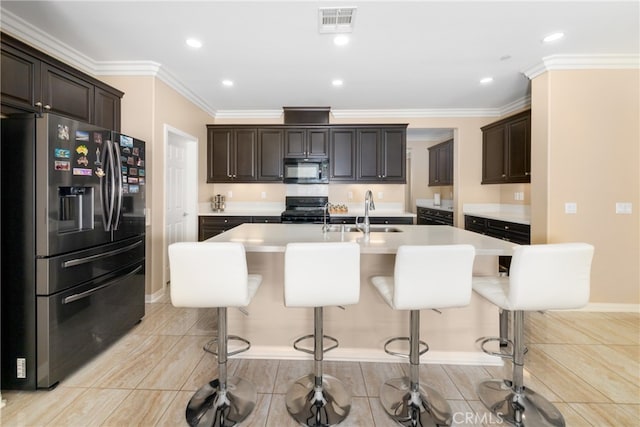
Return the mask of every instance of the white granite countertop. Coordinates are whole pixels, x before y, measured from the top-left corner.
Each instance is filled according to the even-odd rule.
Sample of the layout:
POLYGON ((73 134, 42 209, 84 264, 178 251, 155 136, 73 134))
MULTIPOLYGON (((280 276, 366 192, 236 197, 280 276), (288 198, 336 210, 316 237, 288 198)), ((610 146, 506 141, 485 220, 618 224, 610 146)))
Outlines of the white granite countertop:
POLYGON ((470 244, 476 248, 476 255, 511 255, 515 244, 450 226, 400 225, 386 226, 372 226, 372 229, 388 227, 400 230, 400 232, 372 232, 367 236, 360 231, 346 232, 334 231, 323 233, 321 224, 254 224, 241 225, 209 239, 212 242, 239 242, 243 243, 247 252, 284 252, 287 243, 296 242, 329 242, 352 241, 359 243, 363 254, 395 254, 400 245, 437 245, 470 244))
MULTIPOLYGON (((224 211, 218 212, 212 211, 210 203, 199 203, 199 216, 280 216, 285 209, 284 203, 274 202, 228 202, 224 211)), ((416 214, 404 211, 399 204, 393 203, 379 203, 377 209, 368 211, 371 217, 406 217, 415 218, 416 214)), ((347 217, 364 216, 364 208, 362 203, 357 204, 347 204, 348 212, 331 212, 330 217, 347 217)))
POLYGON ((530 225, 530 206, 526 205, 494 204, 463 204, 463 213, 466 215, 470 215, 485 218, 522 224, 530 225))
POLYGON ((439 205, 435 205, 433 199, 416 199, 416 206, 421 207, 440 210, 451 212, 454 210, 453 205, 453 200, 449 199, 442 199, 439 205))

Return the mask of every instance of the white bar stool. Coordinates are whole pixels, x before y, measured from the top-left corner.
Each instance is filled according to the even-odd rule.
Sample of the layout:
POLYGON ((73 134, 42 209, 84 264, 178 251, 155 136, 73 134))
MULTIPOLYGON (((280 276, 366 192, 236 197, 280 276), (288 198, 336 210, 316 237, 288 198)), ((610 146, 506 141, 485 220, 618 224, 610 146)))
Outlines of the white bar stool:
POLYGON ((420 309, 437 309, 466 306, 470 303, 472 272, 475 250, 472 245, 412 246, 405 245, 398 248, 396 257, 393 277, 375 276, 370 280, 387 304, 394 310, 410 310, 410 336, 392 338, 385 343, 384 349, 389 355, 408 356, 387 349, 390 343, 401 340, 409 342, 410 376, 387 380, 381 387, 380 400, 386 412, 399 424, 405 426, 450 426, 452 419, 452 411, 447 401, 434 389, 419 383, 420 356, 428 351, 428 345, 420 339, 420 309))
POLYGON ((287 245, 285 253, 284 292, 285 306, 290 307, 314 307, 314 334, 301 337, 294 342, 294 349, 314 355, 314 372, 297 379, 289 389, 285 398, 288 412, 300 425, 317 427, 331 426, 339 423, 347 417, 351 406, 351 394, 339 379, 323 374, 323 353, 339 346, 335 338, 323 335, 323 306, 329 306, 355 304, 359 301, 360 287, 360 246, 355 242, 291 243, 287 245), (313 351, 298 346, 299 341, 312 338, 314 342, 313 351), (330 347, 324 348, 324 338, 333 342, 330 347))
POLYGON ((182 242, 170 245, 168 249, 171 278, 170 292, 172 304, 177 307, 216 307, 218 316, 217 335, 217 351, 208 349, 208 344, 205 350, 217 355, 218 364, 218 377, 203 386, 193 395, 186 409, 186 419, 190 426, 206 426, 231 427, 244 420, 254 408, 257 398, 256 387, 250 382, 240 377, 227 377, 227 357, 248 350, 251 344, 245 339, 227 334, 227 307, 243 307, 248 305, 259 287, 263 278, 259 275, 248 274, 244 247, 241 243, 213 242, 182 242), (230 353, 227 348, 228 340, 239 340, 246 345, 230 353))
POLYGON ((477 389, 478 397, 490 411, 512 425, 524 427, 566 426, 563 417, 557 408, 545 398, 525 386, 523 381, 524 355, 527 350, 524 344, 524 312, 557 309, 572 309, 582 307, 588 303, 590 291, 590 270, 594 250, 593 246, 583 243, 567 243, 525 246, 519 246, 514 249, 509 277, 473 277, 473 290, 500 308, 513 313, 513 337, 508 342, 506 353, 491 351, 485 348, 486 343, 493 341, 500 341, 500 338, 479 338, 484 353, 513 360, 512 379, 493 379, 482 382, 477 389))

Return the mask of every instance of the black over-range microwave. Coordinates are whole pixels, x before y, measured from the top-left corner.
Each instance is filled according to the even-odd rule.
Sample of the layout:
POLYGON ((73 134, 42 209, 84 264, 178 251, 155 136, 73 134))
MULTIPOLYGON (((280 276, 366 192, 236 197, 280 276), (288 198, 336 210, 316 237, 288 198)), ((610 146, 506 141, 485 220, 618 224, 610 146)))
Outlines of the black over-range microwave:
POLYGON ((321 183, 329 183, 329 160, 326 158, 284 158, 284 169, 283 182, 286 183, 308 184, 321 183))

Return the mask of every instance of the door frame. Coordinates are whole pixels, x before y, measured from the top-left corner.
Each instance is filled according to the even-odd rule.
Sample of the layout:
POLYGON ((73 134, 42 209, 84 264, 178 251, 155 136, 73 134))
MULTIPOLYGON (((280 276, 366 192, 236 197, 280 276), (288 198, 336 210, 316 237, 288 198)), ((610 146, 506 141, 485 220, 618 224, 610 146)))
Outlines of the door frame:
POLYGON ((163 254, 162 261, 162 294, 165 293, 169 278, 167 274, 168 270, 168 253, 167 249, 168 245, 166 232, 167 222, 166 210, 167 206, 168 176, 167 171, 168 149, 170 144, 184 144, 187 153, 188 175, 185 180, 185 186, 187 201, 185 206, 191 206, 191 210, 194 214, 189 216, 188 223, 185 236, 187 241, 197 241, 198 199, 198 150, 199 142, 198 138, 171 126, 165 123, 163 127, 164 139, 164 147, 163 190, 163 209, 162 216, 163 220, 162 229, 163 254))

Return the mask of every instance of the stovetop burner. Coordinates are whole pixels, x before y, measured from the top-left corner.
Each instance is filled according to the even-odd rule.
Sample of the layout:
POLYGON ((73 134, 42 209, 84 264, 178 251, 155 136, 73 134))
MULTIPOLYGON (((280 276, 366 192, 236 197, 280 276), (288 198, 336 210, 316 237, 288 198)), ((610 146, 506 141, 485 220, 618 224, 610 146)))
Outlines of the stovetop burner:
MULTIPOLYGON (((311 223, 323 223, 325 213, 324 211, 328 201, 328 197, 324 196, 287 196, 285 200, 285 210, 281 215, 281 221, 284 223, 302 222, 311 223)), ((329 220, 329 214, 327 211, 326 216, 327 220, 329 220)))

